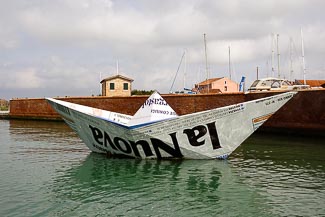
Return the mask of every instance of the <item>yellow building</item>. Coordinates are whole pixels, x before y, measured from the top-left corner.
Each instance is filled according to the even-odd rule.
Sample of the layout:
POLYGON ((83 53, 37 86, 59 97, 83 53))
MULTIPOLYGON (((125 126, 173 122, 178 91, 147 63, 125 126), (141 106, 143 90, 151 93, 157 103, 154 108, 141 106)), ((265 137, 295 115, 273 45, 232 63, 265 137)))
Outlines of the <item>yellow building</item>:
POLYGON ((223 93, 238 92, 238 87, 239 87, 237 83, 230 79, 225 77, 221 77, 223 78, 212 78, 201 82, 195 85, 195 88, 192 90, 199 93, 223 93))
POLYGON ((102 85, 102 96, 110 96, 108 97, 115 96, 131 96, 131 85, 133 81, 134 80, 121 75, 116 75, 104 79, 100 82, 102 85))
POLYGON ((8 107, 9 106, 9 102, 7 100, 1 99, 0 100, 0 107, 8 107))

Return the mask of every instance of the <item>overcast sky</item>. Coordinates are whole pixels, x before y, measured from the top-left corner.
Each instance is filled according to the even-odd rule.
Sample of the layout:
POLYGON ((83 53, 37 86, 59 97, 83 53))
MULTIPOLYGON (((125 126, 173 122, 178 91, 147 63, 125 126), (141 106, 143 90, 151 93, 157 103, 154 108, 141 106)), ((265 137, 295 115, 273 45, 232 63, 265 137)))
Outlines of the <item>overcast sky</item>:
POLYGON ((83 96, 98 95, 100 91, 100 78, 116 75, 117 61, 120 74, 134 79, 133 89, 157 90, 161 93, 169 92, 184 52, 186 52, 173 87, 173 91, 182 89, 184 85, 189 88, 207 78, 204 47, 204 32, 206 39, 209 77, 229 77, 229 46, 230 48, 230 68, 232 79, 238 82, 243 75, 247 77, 247 87, 256 77, 256 67, 259 66, 259 77, 272 76, 272 46, 275 53, 274 57, 275 76, 277 76, 277 65, 276 44, 271 35, 279 34, 280 70, 281 77, 296 79, 303 79, 301 51, 301 27, 303 34, 307 79, 325 79, 325 0, 317 0, 198 0, 116 0, 0 0, 0 98, 72 96, 83 96))

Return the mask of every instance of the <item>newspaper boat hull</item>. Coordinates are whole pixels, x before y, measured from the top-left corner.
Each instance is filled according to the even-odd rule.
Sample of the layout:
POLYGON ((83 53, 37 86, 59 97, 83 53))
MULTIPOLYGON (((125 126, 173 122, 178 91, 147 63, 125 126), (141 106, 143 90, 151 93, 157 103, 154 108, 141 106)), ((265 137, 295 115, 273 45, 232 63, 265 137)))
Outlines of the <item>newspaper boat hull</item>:
MULTIPOLYGON (((279 109, 296 94, 293 92, 289 92, 269 97, 205 111, 181 116, 172 116, 159 121, 131 122, 135 117, 122 114, 92 108, 49 98, 47 100, 51 105, 62 117, 65 121, 78 135, 91 151, 99 153, 104 153, 112 155, 122 155, 127 157, 156 159, 169 158, 198 159, 206 159, 225 158, 229 155, 246 139, 279 109)), ((150 112, 164 111, 151 109, 150 112)))

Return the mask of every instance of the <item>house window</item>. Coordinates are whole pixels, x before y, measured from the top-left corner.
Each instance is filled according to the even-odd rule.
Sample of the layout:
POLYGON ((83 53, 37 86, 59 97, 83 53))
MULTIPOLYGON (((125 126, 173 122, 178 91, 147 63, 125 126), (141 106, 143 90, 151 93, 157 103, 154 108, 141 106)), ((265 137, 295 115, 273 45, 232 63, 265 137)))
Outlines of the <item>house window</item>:
POLYGON ((227 81, 224 82, 226 86, 227 82, 227 81))
POLYGON ((114 90, 115 88, 115 83, 110 83, 110 90, 114 90))
POLYGON ((123 90, 128 90, 128 83, 123 83, 123 90))
POLYGON ((227 86, 224 86, 224 91, 227 91, 227 86))

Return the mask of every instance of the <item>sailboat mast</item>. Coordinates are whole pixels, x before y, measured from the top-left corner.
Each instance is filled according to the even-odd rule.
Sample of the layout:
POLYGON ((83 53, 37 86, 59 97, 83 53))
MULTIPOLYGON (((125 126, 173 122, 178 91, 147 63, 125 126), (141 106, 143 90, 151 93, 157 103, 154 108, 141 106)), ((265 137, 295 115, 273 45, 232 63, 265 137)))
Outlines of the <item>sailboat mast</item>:
POLYGON ((228 46, 229 56, 229 75, 231 81, 231 55, 230 46, 228 46))
POLYGON ((186 77, 187 63, 187 54, 186 56, 187 51, 185 48, 184 53, 185 58, 184 61, 184 72, 183 77, 184 75, 183 80, 183 90, 185 90, 186 86, 186 77))
POLYGON ((277 34, 277 42, 276 40, 277 44, 277 57, 278 71, 278 78, 280 78, 280 60, 279 45, 279 34, 277 34))
POLYGON ((103 73, 99 72, 99 90, 100 96, 105 94, 102 93, 102 82, 101 84, 102 78, 102 74, 103 73))
POLYGON ((116 62, 116 74, 119 75, 119 68, 118 59, 116 62))
POLYGON ((172 84, 170 88, 170 91, 168 92, 172 93, 172 90, 177 76, 181 65, 184 57, 185 55, 185 51, 184 51, 179 64, 174 78, 172 84))
POLYGON ((306 69, 304 55, 304 49, 303 36, 303 32, 301 27, 301 41, 302 53, 302 57, 303 71, 303 75, 304 85, 306 85, 306 69))
POLYGON ((271 56, 271 67, 272 67, 271 69, 272 73, 272 77, 276 76, 275 75, 274 70, 275 72, 274 67, 274 39, 275 37, 273 33, 272 32, 271 39, 271 47, 272 51, 271 56))
POLYGON ((290 39, 290 78, 288 79, 292 80, 293 72, 293 40, 291 36, 290 39))
MULTIPOLYGON (((206 80, 210 79, 209 78, 208 62, 207 57, 207 52, 206 39, 206 35, 204 32, 204 39, 205 51, 205 55, 206 69, 206 76, 207 74, 206 80)), ((209 92, 209 84, 207 84, 207 92, 209 92)))
POLYGON ((204 40, 205 52, 205 56, 206 70, 206 78, 208 81, 209 77, 208 66, 207 56, 207 52, 206 39, 206 35, 204 32, 204 40))

